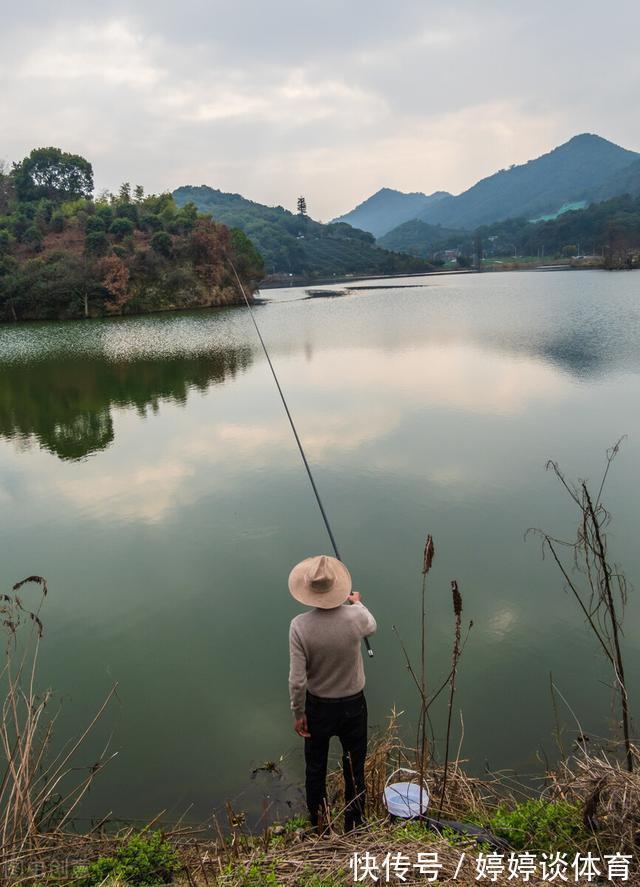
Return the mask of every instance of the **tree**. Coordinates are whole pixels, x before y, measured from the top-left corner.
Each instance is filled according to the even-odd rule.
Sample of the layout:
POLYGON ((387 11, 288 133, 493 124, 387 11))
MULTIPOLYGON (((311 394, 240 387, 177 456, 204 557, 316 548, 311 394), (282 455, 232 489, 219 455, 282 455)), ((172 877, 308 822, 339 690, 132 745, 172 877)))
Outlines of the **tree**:
POLYGON ((136 185, 134 191, 134 196, 135 202, 139 203, 143 201, 144 197, 144 187, 141 185, 136 185))
POLYGON ((153 213, 146 213, 141 216, 139 224, 142 231, 151 232, 161 231, 163 227, 162 219, 157 215, 153 213))
POLYGON ((29 156, 13 166, 11 175, 18 200, 29 201, 45 198, 57 202, 82 198, 90 198, 93 191, 93 172, 91 164, 81 156, 64 152, 54 147, 32 149, 29 156))
POLYGON ((170 235, 163 231, 157 231, 152 237, 150 243, 151 247, 155 252, 168 258, 173 254, 173 248, 172 239, 170 235))
POLYGON ((305 216, 307 215, 307 207, 306 200, 304 196, 300 196, 297 200, 297 210, 298 214, 305 216))
POLYGON ((112 223, 109 230, 119 242, 121 241, 127 236, 131 235, 134 230, 134 224, 129 219, 118 217, 112 223))
POLYGON ((253 283, 258 283, 264 275, 264 261, 262 256, 251 241, 241 229, 235 228, 231 230, 231 244, 233 248, 234 256, 234 263, 241 277, 253 283))
POLYGON ((130 277, 128 268, 119 257, 112 255, 102 260, 99 269, 102 284, 107 291, 110 297, 106 303, 107 312, 117 314, 122 313, 123 306, 132 298, 128 286, 130 277))
POLYGON ((120 187, 118 195, 119 200, 125 203, 129 203, 131 200, 131 186, 129 182, 124 182, 120 187))
POLYGON ((85 227, 85 232, 86 234, 97 231, 106 231, 106 225, 104 220, 101 216, 97 215, 93 215, 88 218, 85 227))
POLYGON ((135 204, 128 202, 117 204, 115 211, 116 216, 120 218, 125 218, 131 221, 134 227, 137 227, 138 221, 138 208, 135 204))
POLYGON ((9 204, 13 196, 13 184, 12 179, 5 161, 0 160, 0 215, 7 213, 9 209, 9 204))
POLYGON ((105 256, 109 248, 109 240, 104 230, 94 230, 86 233, 85 240, 85 253, 94 256, 105 256))

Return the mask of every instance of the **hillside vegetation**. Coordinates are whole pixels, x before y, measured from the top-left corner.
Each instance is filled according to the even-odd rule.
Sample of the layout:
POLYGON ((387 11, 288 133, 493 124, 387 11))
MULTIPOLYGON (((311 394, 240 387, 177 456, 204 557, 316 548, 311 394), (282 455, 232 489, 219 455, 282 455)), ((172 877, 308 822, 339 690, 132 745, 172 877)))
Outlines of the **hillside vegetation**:
POLYGON ((231 304, 241 300, 227 258, 235 263, 250 293, 264 274, 262 259, 243 232, 229 229, 200 213, 192 203, 179 208, 170 194, 144 196, 143 188, 124 184, 117 195, 107 193, 94 200, 92 166, 86 159, 54 148, 35 149, 23 161, 0 171, 0 320, 50 319, 127 314, 161 310, 231 304))
POLYGON ((627 194, 634 196, 640 196, 640 157, 638 159, 615 174, 607 179, 605 183, 594 193, 597 200, 605 200, 618 195, 627 194))
POLYGON ((377 241, 383 248, 409 253, 426 258, 431 258, 440 251, 457 248, 461 244, 467 244, 470 240, 470 235, 468 231, 443 227, 429 224, 420 220, 415 219, 398 226, 377 241))
POLYGON ((430 265, 421 259, 387 251, 377 247, 373 235, 344 223, 322 224, 301 213, 294 214, 280 206, 270 207, 249 200, 238 194, 227 193, 205 186, 183 186, 172 193, 178 207, 192 202, 201 212, 210 213, 215 220, 243 230, 263 256, 267 274, 323 278, 348 275, 409 273, 430 270, 430 265))
POLYGON ((593 204, 584 209, 566 212, 551 220, 534 223, 522 218, 511 219, 477 228, 476 232, 444 229, 416 220, 400 226, 380 240, 382 244, 434 260, 442 250, 457 250, 470 257, 474 250, 474 240, 478 237, 486 258, 511 256, 566 257, 582 254, 601 256, 604 263, 614 266, 627 265, 636 261, 640 251, 640 197, 624 196, 593 204))

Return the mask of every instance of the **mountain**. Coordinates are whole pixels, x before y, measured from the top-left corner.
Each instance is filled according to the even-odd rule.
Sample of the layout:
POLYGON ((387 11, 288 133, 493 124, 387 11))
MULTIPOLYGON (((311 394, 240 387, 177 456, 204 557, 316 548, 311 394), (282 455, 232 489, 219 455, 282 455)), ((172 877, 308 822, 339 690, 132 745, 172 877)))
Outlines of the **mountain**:
POLYGON ((267 274, 288 274, 307 277, 328 277, 351 274, 389 274, 428 270, 431 266, 423 260, 409 255, 390 252, 376 246, 373 234, 342 223, 321 224, 305 215, 294 214, 280 206, 269 207, 247 199, 238 194, 227 193, 205 186, 181 186, 172 193, 178 207, 192 202, 200 211, 211 215, 215 221, 243 230, 263 256, 267 274))
POLYGON ((585 133, 577 136, 546 154, 521 165, 502 170, 480 181, 466 191, 456 196, 440 191, 430 196, 420 193, 405 194, 385 187, 338 220, 354 224, 372 232, 386 245, 394 244, 395 249, 408 249, 408 245, 397 234, 390 238, 386 236, 405 223, 414 219, 448 228, 473 230, 477 227, 509 218, 553 217, 577 206, 627 193, 640 193, 640 154, 625 149, 596 135, 585 133))
POLYGON ((632 196, 640 196, 640 159, 638 159, 618 171, 608 178, 597 190, 594 195, 596 200, 604 200, 621 195, 628 194, 632 196))
POLYGON ((465 246, 470 239, 470 233, 459 229, 453 229, 432 225, 417 219, 406 222, 393 229, 378 240, 379 245, 387 249, 399 251, 427 258, 437 251, 465 246))
POLYGON ((381 243, 398 249, 401 243, 407 251, 431 259, 434 253, 449 249, 456 249, 468 256, 473 255, 475 237, 479 237, 483 253, 487 259, 503 259, 516 256, 533 256, 555 258, 574 256, 578 254, 599 255, 614 266, 627 265, 629 256, 640 256, 640 193, 636 197, 625 194, 606 201, 593 203, 583 209, 569 210, 552 219, 535 222, 522 218, 507 219, 467 232, 429 225, 419 220, 408 222, 381 238, 381 243))
POLYGON ((444 198, 452 196, 447 192, 439 191, 429 195, 420 192, 406 193, 387 188, 383 188, 348 213, 335 219, 334 222, 343 222, 372 233, 377 239, 404 222, 417 218, 423 212, 444 198))
POLYGON ((640 154, 622 148, 596 135, 582 133, 548 153, 519 166, 513 166, 486 178, 458 196, 444 199, 422 211, 418 218, 429 223, 469 229, 513 217, 531 218, 555 211, 563 205, 576 201, 592 199, 600 187, 639 158, 640 154))

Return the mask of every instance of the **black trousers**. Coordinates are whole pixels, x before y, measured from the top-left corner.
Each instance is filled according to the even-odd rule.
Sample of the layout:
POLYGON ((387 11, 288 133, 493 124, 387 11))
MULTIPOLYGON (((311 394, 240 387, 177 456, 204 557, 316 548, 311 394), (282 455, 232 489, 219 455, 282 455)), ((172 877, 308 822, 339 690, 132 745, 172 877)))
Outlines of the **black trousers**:
POLYGON ((307 693, 306 706, 307 723, 310 738, 305 739, 306 786, 307 804, 312 825, 317 826, 326 805, 326 780, 329 745, 332 736, 338 736, 343 750, 342 762, 345 786, 345 829, 350 830, 362 822, 365 800, 365 783, 364 770, 367 747, 367 707, 364 693, 345 701, 322 700, 307 693))

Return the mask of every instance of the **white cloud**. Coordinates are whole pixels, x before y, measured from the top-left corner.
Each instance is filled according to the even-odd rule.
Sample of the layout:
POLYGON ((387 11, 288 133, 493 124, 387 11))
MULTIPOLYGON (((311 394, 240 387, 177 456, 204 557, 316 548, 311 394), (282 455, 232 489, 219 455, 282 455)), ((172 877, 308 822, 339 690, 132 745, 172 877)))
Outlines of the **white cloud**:
POLYGON ((48 82, 80 81, 86 85, 94 79, 115 87, 144 88, 155 87, 166 74, 158 65, 154 43, 133 32, 124 22, 113 21, 98 27, 83 25, 72 28, 63 28, 52 31, 45 42, 26 54, 15 73, 18 78, 25 80, 33 79, 48 82))
POLYGON ((50 4, 35 1, 4 11, 0 47, 0 114, 12 124, 3 134, 2 156, 18 160, 34 145, 55 144, 85 154, 93 162, 98 186, 116 187, 122 180, 141 181, 149 191, 204 182, 269 203, 293 206, 297 194, 304 193, 314 214, 325 219, 347 210, 383 185, 409 190, 461 190, 496 169, 538 155, 579 131, 596 131, 629 147, 640 147, 640 121, 627 111, 635 102, 640 66, 634 35, 640 22, 640 6, 624 0, 616 14, 626 27, 617 30, 615 42, 603 43, 600 8, 587 0, 579 16, 547 0, 527 8, 490 0, 481 7, 467 0, 456 5, 400 0, 392 6, 377 0, 318 4, 280 0, 267 4, 187 1, 126 4, 121 0, 108 0, 97 9, 73 0, 50 4))

